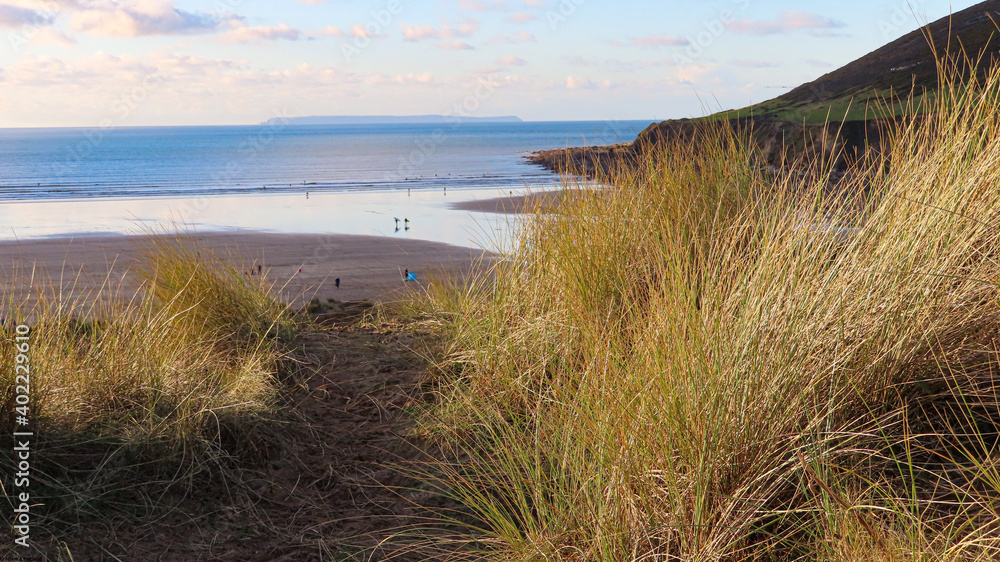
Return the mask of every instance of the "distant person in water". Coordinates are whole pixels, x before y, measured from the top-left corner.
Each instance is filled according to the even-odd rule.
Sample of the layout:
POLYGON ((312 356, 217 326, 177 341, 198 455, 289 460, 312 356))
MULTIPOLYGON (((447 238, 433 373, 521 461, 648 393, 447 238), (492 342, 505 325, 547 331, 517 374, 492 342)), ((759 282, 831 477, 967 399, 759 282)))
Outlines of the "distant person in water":
POLYGON ((340 285, 340 278, 336 278, 335 281, 335 287, 339 289, 340 285))

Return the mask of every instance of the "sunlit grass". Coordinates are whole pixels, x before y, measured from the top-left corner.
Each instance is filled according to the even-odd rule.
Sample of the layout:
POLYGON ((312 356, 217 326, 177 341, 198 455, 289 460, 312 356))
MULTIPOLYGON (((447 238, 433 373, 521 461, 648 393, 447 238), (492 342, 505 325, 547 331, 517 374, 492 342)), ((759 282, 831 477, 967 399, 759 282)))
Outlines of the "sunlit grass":
POLYGON ((442 397, 424 429, 454 451, 456 463, 439 465, 439 488, 465 505, 469 513, 459 518, 478 532, 478 544, 498 560, 819 559, 835 560, 992 559, 1000 542, 995 506, 1000 489, 995 463, 1000 417, 996 395, 1000 205, 1000 69, 981 82, 963 86, 945 68, 943 89, 889 135, 888 149, 862 162, 834 186, 827 169, 772 170, 749 141, 750 132, 706 125, 692 142, 663 145, 638 165, 601 177, 566 201, 559 213, 538 213, 511 250, 475 287, 438 288, 425 304, 451 332, 451 354, 441 365, 442 397))

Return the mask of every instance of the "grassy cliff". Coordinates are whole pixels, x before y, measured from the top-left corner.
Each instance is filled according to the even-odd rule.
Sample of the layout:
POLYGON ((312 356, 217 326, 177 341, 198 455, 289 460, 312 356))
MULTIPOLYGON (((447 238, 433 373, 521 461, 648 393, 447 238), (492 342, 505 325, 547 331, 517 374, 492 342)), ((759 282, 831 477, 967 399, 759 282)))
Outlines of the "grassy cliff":
POLYGON ((940 63, 948 64, 952 77, 963 81, 982 80, 1000 53, 1000 0, 988 0, 906 35, 847 65, 774 99, 746 108, 723 111, 703 118, 674 120, 652 124, 632 143, 608 147, 587 147, 538 152, 529 159, 552 169, 590 173, 598 169, 609 171, 620 162, 634 163, 642 159, 643 154, 675 139, 691 139, 697 126, 705 123, 728 122, 734 127, 746 131, 761 149, 768 165, 779 166, 820 155, 844 170, 859 154, 871 149, 880 150, 887 129, 894 127, 901 116, 920 111, 922 100, 933 101, 939 87, 940 63), (975 65, 960 62, 975 60, 975 65))

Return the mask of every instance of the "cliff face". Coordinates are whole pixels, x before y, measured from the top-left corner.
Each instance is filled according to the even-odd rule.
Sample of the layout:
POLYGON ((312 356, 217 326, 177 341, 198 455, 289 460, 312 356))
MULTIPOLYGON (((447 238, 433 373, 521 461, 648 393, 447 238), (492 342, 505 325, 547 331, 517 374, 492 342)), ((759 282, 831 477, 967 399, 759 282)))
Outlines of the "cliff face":
MULTIPOLYGON (((835 169, 844 169, 867 150, 881 150, 886 131, 897 119, 879 119, 857 120, 819 125, 804 125, 767 117, 757 118, 746 118, 729 119, 730 126, 741 131, 747 131, 770 165, 777 166, 794 165, 796 161, 805 157, 822 156, 825 162, 832 162, 835 169)), ((598 147, 585 147, 537 152, 529 157, 529 161, 556 171, 592 175, 599 170, 607 172, 620 166, 635 164, 644 153, 668 142, 692 140, 698 127, 706 125, 690 120, 675 120, 652 124, 643 131, 633 143, 598 147)))

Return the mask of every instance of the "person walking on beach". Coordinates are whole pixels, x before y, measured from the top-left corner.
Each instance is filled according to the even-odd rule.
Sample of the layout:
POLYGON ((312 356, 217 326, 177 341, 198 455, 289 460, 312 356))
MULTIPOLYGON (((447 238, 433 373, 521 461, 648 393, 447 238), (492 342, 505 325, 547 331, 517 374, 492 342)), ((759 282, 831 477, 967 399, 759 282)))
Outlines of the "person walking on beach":
POLYGON ((407 267, 404 272, 404 281, 410 280, 409 279, 409 271, 407 267))
POLYGON ((335 286, 338 290, 340 286, 340 279, 339 277, 335 279, 335 286))

